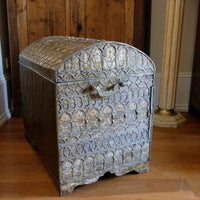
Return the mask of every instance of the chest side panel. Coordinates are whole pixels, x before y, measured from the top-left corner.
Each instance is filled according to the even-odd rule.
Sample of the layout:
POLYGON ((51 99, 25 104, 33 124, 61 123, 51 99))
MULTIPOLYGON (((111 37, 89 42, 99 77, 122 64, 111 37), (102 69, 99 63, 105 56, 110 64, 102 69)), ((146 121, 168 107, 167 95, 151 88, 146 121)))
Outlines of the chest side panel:
POLYGON ((56 115, 56 99, 55 95, 56 91, 56 86, 51 82, 45 79, 25 66, 21 64, 20 67, 20 72, 21 88, 23 108, 23 116, 25 131, 26 135, 33 145, 35 147, 38 149, 45 163, 48 167, 49 171, 56 183, 56 186, 58 186, 59 171, 58 168, 58 149, 57 138, 56 115))

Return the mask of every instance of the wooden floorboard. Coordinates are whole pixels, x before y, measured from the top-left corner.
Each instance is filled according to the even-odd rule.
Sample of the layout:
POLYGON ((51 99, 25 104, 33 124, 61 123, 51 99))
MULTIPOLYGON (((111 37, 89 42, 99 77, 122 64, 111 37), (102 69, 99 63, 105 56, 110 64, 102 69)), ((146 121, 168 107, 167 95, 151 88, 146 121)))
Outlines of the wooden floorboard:
POLYGON ((106 199, 110 200, 121 199, 119 200, 150 199, 175 199, 191 199, 200 200, 200 120, 191 115, 186 113, 185 115, 188 121, 185 125, 179 128, 164 128, 154 127, 152 142, 152 149, 150 165, 150 172, 143 174, 128 174, 121 177, 116 177, 111 175, 101 178, 98 182, 76 188, 72 194, 65 195, 64 197, 59 197, 52 180, 47 171, 37 151, 28 143, 24 137, 24 133, 23 122, 21 118, 13 118, 7 121, 0 129, 0 198, 7 199, 40 199, 44 200, 49 199, 70 199, 74 200, 83 199, 95 200, 106 199))

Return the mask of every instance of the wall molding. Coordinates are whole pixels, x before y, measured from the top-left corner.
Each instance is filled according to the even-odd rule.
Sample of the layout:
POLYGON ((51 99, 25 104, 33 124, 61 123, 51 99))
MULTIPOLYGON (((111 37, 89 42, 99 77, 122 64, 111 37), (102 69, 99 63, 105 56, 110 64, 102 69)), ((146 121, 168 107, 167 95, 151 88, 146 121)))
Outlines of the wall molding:
POLYGON ((8 108, 8 110, 4 112, 4 113, 0 115, 0 127, 9 119, 11 118, 10 108, 9 110, 8 108))
POLYGON ((10 82, 11 78, 11 73, 8 73, 4 74, 0 74, 0 94, 1 98, 0 107, 0 126, 2 126, 11 116, 11 108, 8 108, 8 101, 7 84, 9 80, 10 82))
POLYGON ((178 78, 192 78, 192 72, 179 72, 178 74, 178 78))
MULTIPOLYGON (((192 76, 192 72, 179 72, 178 75, 177 92, 176 97, 175 110, 182 112, 188 112, 189 108, 190 89, 190 88, 192 76)), ((156 73, 155 80, 156 90, 155 101, 155 105, 154 109, 156 109, 159 103, 159 97, 160 83, 161 73, 156 73)))
POLYGON ((0 74, 0 84, 4 84, 4 83, 9 81, 10 79, 11 81, 11 73, 7 73, 5 74, 0 74))

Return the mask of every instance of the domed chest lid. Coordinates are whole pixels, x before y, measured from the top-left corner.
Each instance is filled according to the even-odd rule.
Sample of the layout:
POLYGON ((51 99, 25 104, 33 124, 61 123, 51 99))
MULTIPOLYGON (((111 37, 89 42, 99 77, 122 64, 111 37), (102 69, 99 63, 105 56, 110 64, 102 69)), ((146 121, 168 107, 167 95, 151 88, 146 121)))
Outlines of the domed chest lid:
POLYGON ((25 66, 40 74, 54 82, 60 82, 77 81, 91 79, 110 77, 115 77, 133 74, 139 75, 142 74, 155 74, 155 66, 151 59, 145 54, 139 50, 129 45, 123 43, 108 41, 69 37, 55 36, 51 36, 39 40, 26 47, 20 54, 19 58, 20 64, 25 66))

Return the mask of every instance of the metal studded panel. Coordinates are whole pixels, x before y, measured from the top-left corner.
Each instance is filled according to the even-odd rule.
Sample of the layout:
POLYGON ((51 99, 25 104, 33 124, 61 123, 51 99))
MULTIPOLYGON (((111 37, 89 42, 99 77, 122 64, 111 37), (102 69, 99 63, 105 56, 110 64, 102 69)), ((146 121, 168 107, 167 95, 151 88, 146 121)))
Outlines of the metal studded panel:
POLYGON ((64 82, 72 80, 84 80, 90 78, 94 78, 115 77, 119 75, 125 75, 141 73, 155 73, 155 67, 151 59, 145 54, 139 50, 127 44, 116 42, 112 42, 100 40, 57 36, 43 38, 33 43, 24 49, 20 54, 19 58, 21 63, 25 64, 27 67, 31 68, 51 80, 57 82, 64 82))
POLYGON ((58 67, 56 71, 57 75, 57 82, 64 82, 72 80, 84 80, 90 78, 104 78, 120 76, 124 75, 137 74, 151 74, 155 72, 155 67, 152 61, 143 53, 137 49, 129 45, 115 42, 100 42, 102 43, 95 44, 81 51, 75 53, 67 59, 58 67))
POLYGON ((20 57, 22 60, 26 60, 31 61, 31 62, 41 66, 41 68, 43 68, 50 69, 55 71, 61 62, 74 53, 75 53, 93 44, 100 42, 100 40, 88 39, 69 37, 55 36, 48 37, 44 38, 43 38, 33 43, 27 47, 20 53, 20 57))
POLYGON ((70 191, 77 185, 87 182, 94 182, 107 171, 117 175, 121 175, 130 171, 131 166, 149 161, 150 146, 151 138, 151 96, 153 80, 152 74, 144 76, 131 76, 124 78, 115 78, 103 80, 94 80, 83 82, 76 82, 57 85, 57 104, 58 118, 60 163, 60 184, 70 191), (124 82, 123 88, 119 86, 118 91, 114 94, 107 97, 101 98, 98 93, 94 88, 100 87, 102 91, 120 82, 124 82))
MULTIPOLYGON (((54 172, 53 176, 55 181, 59 188, 61 195, 72 191, 78 185, 91 183, 96 181, 107 172, 113 173, 119 176, 134 170, 140 173, 148 171, 150 155, 152 128, 154 85, 155 67, 152 61, 147 55, 135 48, 129 45, 117 42, 112 42, 86 39, 62 37, 50 37, 39 40, 28 47, 20 54, 20 63, 22 68, 26 68, 33 71, 46 80, 45 87, 48 86, 47 82, 53 84, 56 92, 55 97, 57 118, 55 122, 58 147, 58 166, 59 177, 54 172)), ((37 138, 45 139, 42 134, 45 129, 46 123, 45 112, 49 112, 45 109, 39 113, 42 130, 37 133, 37 138), (44 117, 44 124, 41 123, 44 117)), ((31 95, 36 94, 38 84, 34 82, 28 98, 24 93, 23 100, 32 99, 31 95)), ((22 83, 26 89, 28 83, 25 81, 22 83)), ((42 102, 38 101, 41 106, 43 103, 48 103, 48 98, 46 102, 42 102)), ((32 127, 27 127, 27 136, 29 131, 32 127)), ((36 110, 30 110, 37 116, 36 110)), ((35 124, 30 121, 30 126, 35 124)), ((45 162, 48 166, 48 158, 45 162)), ((47 91, 43 91, 44 96, 47 91)), ((54 102, 49 107, 54 106, 54 102)), ((32 101, 30 107, 34 104, 32 101)), ((48 144, 46 149, 50 148, 48 144)), ((52 138, 48 138, 52 142, 52 138)))

